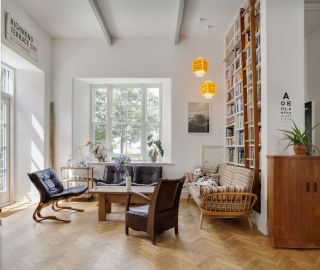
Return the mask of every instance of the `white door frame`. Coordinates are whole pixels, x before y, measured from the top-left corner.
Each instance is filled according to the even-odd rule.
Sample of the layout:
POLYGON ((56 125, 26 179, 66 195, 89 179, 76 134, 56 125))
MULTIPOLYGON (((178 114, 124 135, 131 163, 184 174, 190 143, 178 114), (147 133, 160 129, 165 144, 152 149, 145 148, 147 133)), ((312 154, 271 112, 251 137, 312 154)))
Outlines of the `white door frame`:
POLYGON ((12 151, 11 150, 11 141, 12 135, 11 137, 12 118, 11 111, 12 113, 11 105, 12 101, 10 95, 8 95, 4 93, 2 93, 1 98, 1 103, 2 101, 6 102, 6 145, 5 143, 6 149, 6 163, 5 167, 6 171, 6 178, 5 183, 6 187, 6 191, 1 193, 1 205, 4 206, 11 203, 13 200, 13 184, 11 180, 12 180, 11 156, 12 151))

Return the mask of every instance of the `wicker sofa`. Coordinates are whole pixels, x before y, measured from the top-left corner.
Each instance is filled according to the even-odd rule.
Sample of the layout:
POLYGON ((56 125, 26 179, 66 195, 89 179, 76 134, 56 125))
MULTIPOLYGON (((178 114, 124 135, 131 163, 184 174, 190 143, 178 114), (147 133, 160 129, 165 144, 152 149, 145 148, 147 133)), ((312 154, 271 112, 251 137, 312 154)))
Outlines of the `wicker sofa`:
POLYGON ((220 164, 215 175, 218 179, 219 186, 200 186, 195 182, 189 182, 189 194, 188 201, 192 197, 194 201, 199 207, 201 212, 200 217, 200 228, 202 228, 203 220, 205 216, 221 217, 225 218, 228 217, 233 218, 246 217, 252 229, 252 225, 251 214, 252 208, 258 198, 252 191, 254 180, 252 171, 249 169, 222 164, 220 164))

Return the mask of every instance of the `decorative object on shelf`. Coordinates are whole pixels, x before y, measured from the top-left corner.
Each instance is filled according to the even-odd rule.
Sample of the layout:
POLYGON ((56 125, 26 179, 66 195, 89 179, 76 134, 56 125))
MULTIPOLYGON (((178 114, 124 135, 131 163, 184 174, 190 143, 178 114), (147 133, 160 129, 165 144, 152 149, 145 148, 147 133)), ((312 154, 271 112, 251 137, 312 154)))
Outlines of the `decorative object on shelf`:
POLYGON ((292 130, 288 130, 278 129, 284 133, 284 138, 281 140, 288 140, 289 142, 286 147, 285 150, 292 146, 294 151, 296 155, 306 155, 307 149, 309 147, 318 151, 319 151, 319 148, 314 145, 311 144, 313 143, 309 141, 309 135, 312 131, 314 129, 318 126, 320 125, 320 123, 317 124, 309 130, 302 131, 301 129, 297 127, 296 122, 292 121, 294 126, 290 128, 292 130))
POLYGON ((68 159, 66 163, 66 166, 69 167, 73 167, 74 164, 71 154, 70 154, 68 159))
POLYGON ((79 163, 80 167, 87 167, 87 163, 88 165, 87 161, 83 160, 82 159, 79 163))
POLYGON ((84 161, 84 162, 89 159, 86 155, 86 157, 84 157, 83 152, 83 148, 86 147, 90 147, 92 144, 92 142, 89 138, 86 143, 83 145, 78 146, 79 151, 81 155, 82 160, 80 161, 84 161))
POLYGON ((107 159, 108 154, 109 150, 105 145, 101 144, 97 144, 91 151, 92 155, 93 153, 96 159, 97 158, 99 162, 105 162, 107 159))
POLYGON ((129 190, 131 189, 131 185, 132 179, 127 169, 127 166, 131 166, 131 158, 125 155, 121 155, 116 159, 116 163, 115 166, 117 171, 119 175, 118 179, 125 179, 126 181, 126 186, 127 190, 129 190))
POLYGON ((162 147, 162 143, 161 143, 160 139, 156 140, 153 139, 153 134, 150 134, 147 138, 147 144, 149 148, 150 146, 149 153, 149 157, 150 157, 152 162, 156 162, 159 154, 163 157, 164 151, 162 147))
POLYGON ((208 73, 208 63, 203 57, 199 57, 194 60, 193 59, 192 66, 192 74, 193 72, 196 76, 197 77, 202 77, 206 74, 208 73))
POLYGON ((200 89, 200 94, 202 97, 203 95, 205 99, 211 99, 215 94, 216 96, 216 83, 211 81, 206 81, 202 83, 200 89))
POLYGON ((202 133, 209 134, 210 130, 210 103, 206 102, 204 103, 189 103, 188 106, 188 133, 202 133))

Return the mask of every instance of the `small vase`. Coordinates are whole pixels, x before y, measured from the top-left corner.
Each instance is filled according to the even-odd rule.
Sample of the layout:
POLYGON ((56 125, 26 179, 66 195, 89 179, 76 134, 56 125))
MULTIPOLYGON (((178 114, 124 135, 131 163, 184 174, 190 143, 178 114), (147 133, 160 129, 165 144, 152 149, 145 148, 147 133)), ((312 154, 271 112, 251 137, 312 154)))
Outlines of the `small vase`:
POLYGON ((296 155, 306 155, 306 146, 302 145, 294 145, 294 151, 296 155))
POLYGON ((129 191, 131 190, 131 186, 132 180, 131 176, 127 176, 126 179, 126 190, 129 191))
POLYGON ((151 156, 150 157, 152 162, 156 162, 157 160, 158 154, 157 153, 151 156))

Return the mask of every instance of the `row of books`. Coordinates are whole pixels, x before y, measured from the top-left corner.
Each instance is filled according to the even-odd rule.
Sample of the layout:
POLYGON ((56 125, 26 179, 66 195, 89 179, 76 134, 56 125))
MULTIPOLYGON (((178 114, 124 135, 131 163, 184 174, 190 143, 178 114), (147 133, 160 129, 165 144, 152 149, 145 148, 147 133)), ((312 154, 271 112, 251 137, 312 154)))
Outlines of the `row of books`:
POLYGON ((235 127, 236 129, 240 129, 244 127, 244 115, 242 114, 238 114, 240 115, 236 115, 235 120, 235 127))
POLYGON ((226 130, 226 137, 233 137, 234 135, 234 128, 232 127, 228 127, 226 130))
POLYGON ((236 113, 244 111, 243 110, 243 103, 242 98, 238 98, 240 99, 237 99, 234 103, 230 104, 227 105, 227 116, 230 116, 236 113))
POLYGON ((241 84, 237 84, 234 88, 235 97, 236 96, 238 96, 242 94, 242 85, 241 84))
POLYGON ((236 133, 235 140, 237 145, 244 145, 244 132, 242 131, 240 131, 236 133))

